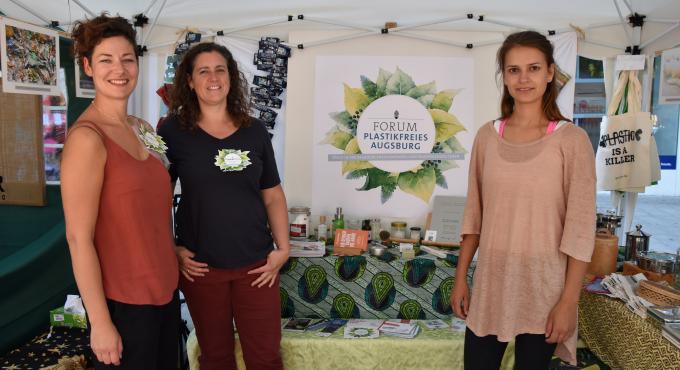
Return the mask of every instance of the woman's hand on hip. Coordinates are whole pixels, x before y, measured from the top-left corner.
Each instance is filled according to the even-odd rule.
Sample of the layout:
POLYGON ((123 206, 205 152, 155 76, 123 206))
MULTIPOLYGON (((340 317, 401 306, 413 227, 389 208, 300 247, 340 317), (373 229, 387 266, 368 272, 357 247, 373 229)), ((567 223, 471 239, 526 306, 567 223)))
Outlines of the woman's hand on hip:
POLYGON ((123 347, 122 340, 115 326, 110 321, 107 324, 93 325, 91 329, 90 344, 92 350, 99 362, 109 365, 119 366, 122 358, 123 347))
POLYGON ((546 342, 551 343, 563 343, 572 336, 576 328, 577 312, 577 304, 566 302, 560 300, 553 308, 549 314, 546 326, 546 342))
POLYGON ((209 271, 207 263, 198 262, 194 260, 195 253, 182 246, 176 246, 175 251, 178 261, 179 269, 186 279, 192 282, 195 280, 191 276, 203 276, 209 271))
POLYGON ((290 253, 286 250, 275 249, 268 255, 266 264, 256 269, 249 271, 248 274, 261 274, 251 285, 259 288, 265 285, 269 287, 273 286, 278 276, 278 271, 288 259, 290 253))
POLYGON ((465 278, 460 279, 456 279, 456 280, 452 289, 450 299, 451 306, 456 316, 462 319, 466 319, 468 313, 470 297, 469 289, 468 284, 465 278))

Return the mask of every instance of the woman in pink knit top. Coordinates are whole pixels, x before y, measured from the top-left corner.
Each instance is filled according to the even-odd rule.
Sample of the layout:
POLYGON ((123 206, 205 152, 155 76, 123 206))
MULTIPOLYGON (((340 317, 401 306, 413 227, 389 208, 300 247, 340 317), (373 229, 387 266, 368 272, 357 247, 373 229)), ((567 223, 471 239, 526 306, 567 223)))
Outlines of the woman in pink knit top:
POLYGON ((514 340, 516 369, 548 369, 553 353, 575 365, 577 307, 582 281, 593 250, 595 229, 595 174, 593 149, 586 133, 563 117, 556 103, 558 92, 555 80, 555 65, 552 46, 545 36, 533 31, 510 34, 498 51, 497 62, 504 85, 500 120, 486 124, 479 129, 473 146, 469 176, 469 188, 462 229, 461 253, 451 298, 452 307, 456 315, 467 320, 464 359, 466 369, 498 369, 508 342, 514 340), (466 277, 471 262, 478 249, 479 253, 473 280, 471 296, 466 277))

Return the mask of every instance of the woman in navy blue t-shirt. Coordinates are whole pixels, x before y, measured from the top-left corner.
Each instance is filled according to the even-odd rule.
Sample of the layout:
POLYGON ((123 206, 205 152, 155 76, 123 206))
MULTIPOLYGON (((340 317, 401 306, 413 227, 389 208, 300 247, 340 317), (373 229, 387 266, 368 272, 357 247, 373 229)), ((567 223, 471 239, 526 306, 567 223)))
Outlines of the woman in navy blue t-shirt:
POLYGON ((187 300, 201 350, 200 365, 202 370, 221 369, 235 369, 233 323, 236 324, 247 367, 255 369, 283 369, 280 353, 280 307, 278 271, 288 258, 289 250, 287 205, 281 186, 269 135, 263 123, 250 117, 245 80, 230 52, 225 47, 212 43, 201 43, 190 49, 177 69, 172 91, 171 108, 172 115, 158 128, 168 147, 167 156, 171 163, 170 172, 173 180, 179 179, 182 186, 182 195, 177 214, 177 256, 182 276, 180 286, 187 300))

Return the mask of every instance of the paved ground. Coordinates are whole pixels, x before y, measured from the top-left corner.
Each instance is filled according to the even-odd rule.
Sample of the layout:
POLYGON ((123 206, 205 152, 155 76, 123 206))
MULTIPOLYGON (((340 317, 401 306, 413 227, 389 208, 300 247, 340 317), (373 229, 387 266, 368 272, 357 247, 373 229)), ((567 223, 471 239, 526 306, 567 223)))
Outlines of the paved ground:
MULTIPOLYGON (((652 235, 650 239, 650 250, 661 251, 675 253, 680 246, 680 197, 643 195, 639 195, 634 217, 633 222, 633 231, 636 224, 643 224, 643 231, 652 235)), ((609 195, 605 193, 598 194, 597 201, 598 208, 612 208, 609 195)), ((625 246, 625 239, 620 244, 625 246)))

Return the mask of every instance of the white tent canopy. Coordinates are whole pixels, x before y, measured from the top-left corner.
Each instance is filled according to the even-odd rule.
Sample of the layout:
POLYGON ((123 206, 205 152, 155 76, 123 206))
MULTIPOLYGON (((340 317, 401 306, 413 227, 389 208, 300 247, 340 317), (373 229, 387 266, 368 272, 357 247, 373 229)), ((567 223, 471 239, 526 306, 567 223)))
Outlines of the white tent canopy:
MULTIPOLYGON (((10 17, 43 26, 55 20, 66 30, 76 20, 92 16, 104 11, 130 18, 144 12, 149 19, 142 38, 146 46, 162 45, 177 39, 176 35, 166 29, 195 29, 209 35, 221 30, 225 31, 279 22, 298 29, 312 28, 333 29, 339 24, 351 24, 378 30, 388 21, 397 21, 400 27, 461 18, 462 20, 429 25, 424 29, 433 30, 506 31, 510 28, 524 27, 544 31, 569 29, 571 25, 587 30, 605 27, 616 27, 623 39, 599 43, 611 46, 643 45, 673 27, 680 27, 680 2, 676 0, 582 0, 541 2, 529 0, 506 1, 502 0, 462 1, 423 0, 416 3, 403 1, 375 0, 369 2, 354 0, 341 2, 306 0, 283 1, 275 0, 242 1, 196 0, 145 0, 141 1, 123 0, 113 2, 101 0, 0 0, 0 10, 10 17), (647 24, 658 24, 657 32, 644 32, 637 40, 631 27, 621 27, 620 20, 632 13, 645 15, 647 24), (296 19, 301 14, 310 20, 324 20, 324 23, 307 22, 296 19), (479 16, 484 16, 485 22, 478 22, 479 16), (293 21, 288 22, 288 15, 293 15, 293 21), (466 19, 468 14, 474 15, 473 19, 466 19)), ((278 36, 285 38, 285 28, 277 28, 278 36)))

